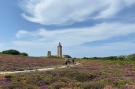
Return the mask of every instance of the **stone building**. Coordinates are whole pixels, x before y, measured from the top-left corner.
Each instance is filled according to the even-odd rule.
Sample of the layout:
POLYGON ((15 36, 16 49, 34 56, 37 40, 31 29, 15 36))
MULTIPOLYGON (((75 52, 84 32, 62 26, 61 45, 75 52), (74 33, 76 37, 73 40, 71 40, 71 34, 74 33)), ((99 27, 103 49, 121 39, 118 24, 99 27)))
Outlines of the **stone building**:
POLYGON ((47 57, 57 57, 62 58, 63 56, 62 50, 62 46, 60 42, 59 43, 57 47, 57 55, 53 55, 52 56, 51 51, 48 51, 47 53, 47 57))
POLYGON ((62 46, 60 42, 59 41, 59 45, 57 47, 57 57, 63 58, 62 57, 62 46))
POLYGON ((49 57, 53 56, 51 54, 51 51, 48 51, 47 56, 49 57))

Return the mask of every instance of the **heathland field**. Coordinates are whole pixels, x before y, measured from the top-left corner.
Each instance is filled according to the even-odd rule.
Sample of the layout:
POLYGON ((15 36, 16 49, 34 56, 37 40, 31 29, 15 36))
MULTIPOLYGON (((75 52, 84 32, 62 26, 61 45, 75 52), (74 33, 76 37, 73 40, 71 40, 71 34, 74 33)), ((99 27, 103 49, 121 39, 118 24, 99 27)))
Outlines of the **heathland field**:
MULTIPOLYGON (((27 73, 23 73, 10 75, 6 75, 4 79, 1 74, 0 87, 1 85, 0 89, 135 89, 135 61, 131 60, 100 60, 84 59, 82 60, 76 59, 76 62, 79 62, 80 64, 73 67, 69 67, 62 69, 57 69, 49 71, 43 72, 36 71, 36 72, 27 73)), ((2 72, 6 67, 4 66, 11 66, 14 68, 28 68, 43 67, 48 66, 63 65, 64 60, 64 58, 62 62, 61 59, 50 59, 52 58, 47 59, 43 59, 35 60, 37 58, 31 58, 30 61, 25 61, 29 59, 25 58, 23 59, 22 60, 19 56, 18 58, 16 57, 17 58, 16 61, 12 60, 12 58, 10 59, 4 59, 9 61, 7 61, 7 62, 3 60, 0 61, 0 68, 2 72), (49 62, 47 61, 48 59, 49 61, 49 62), (13 65, 14 63, 14 67, 13 65)), ((9 70, 15 70, 13 69, 6 69, 9 70)))
POLYGON ((26 70, 37 69, 47 67, 60 65, 64 64, 64 60, 63 59, 53 58, 38 57, 28 57, 22 56, 4 55, 0 55, 0 71, 21 71, 26 70))

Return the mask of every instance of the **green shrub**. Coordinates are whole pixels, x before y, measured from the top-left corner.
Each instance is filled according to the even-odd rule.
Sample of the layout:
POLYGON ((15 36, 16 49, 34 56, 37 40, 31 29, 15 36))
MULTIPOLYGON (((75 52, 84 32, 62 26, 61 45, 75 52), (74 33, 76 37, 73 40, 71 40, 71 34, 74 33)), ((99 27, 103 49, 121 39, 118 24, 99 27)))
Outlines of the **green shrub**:
POLYGON ((1 89, 39 89, 39 87, 34 85, 26 84, 25 85, 20 83, 16 83, 12 84, 13 83, 9 84, 11 85, 5 86, 1 89))
POLYGON ((52 84, 51 83, 50 89, 60 89, 66 87, 66 84, 63 82, 56 82, 52 84))
POLYGON ((134 54, 127 56, 127 59, 130 60, 135 60, 135 54, 134 54))
POLYGON ((44 80, 46 84, 50 84, 54 82, 54 80, 53 76, 49 75, 47 75, 42 79, 44 80))
POLYGON ((28 54, 24 52, 22 53, 17 50, 12 49, 10 50, 6 50, 1 52, 0 54, 6 54, 13 55, 17 55, 28 56, 28 54))
POLYGON ((75 78, 75 79, 80 82, 83 82, 92 80, 96 78, 96 75, 92 74, 84 73, 79 73, 73 77, 75 78))
POLYGON ((20 55, 20 52, 16 50, 14 50, 10 49, 12 50, 7 50, 2 52, 3 54, 7 54, 16 55, 20 55))
POLYGON ((80 89, 103 89, 104 88, 104 84, 95 82, 85 82, 83 83, 82 83, 80 87, 82 88, 80 89))
POLYGON ((20 55, 24 56, 28 56, 28 54, 23 52, 24 53, 20 53, 20 55))
POLYGON ((124 80, 120 80, 118 81, 114 83, 113 82, 114 86, 115 86, 120 88, 125 86, 127 83, 128 82, 124 80))

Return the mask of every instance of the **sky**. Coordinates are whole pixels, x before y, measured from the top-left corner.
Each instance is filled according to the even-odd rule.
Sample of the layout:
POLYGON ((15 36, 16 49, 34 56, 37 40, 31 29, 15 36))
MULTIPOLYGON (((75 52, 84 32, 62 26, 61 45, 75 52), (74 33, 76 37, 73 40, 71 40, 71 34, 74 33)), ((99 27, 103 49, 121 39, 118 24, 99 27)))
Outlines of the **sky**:
POLYGON ((48 50, 52 51, 52 54, 56 55, 56 51, 58 43, 61 42, 63 46, 63 54, 68 55, 75 57, 93 57, 97 56, 98 57, 109 56, 126 55, 135 53, 135 0, 0 0, 0 51, 11 49, 15 49, 23 52, 27 52, 31 56, 46 56, 48 50))

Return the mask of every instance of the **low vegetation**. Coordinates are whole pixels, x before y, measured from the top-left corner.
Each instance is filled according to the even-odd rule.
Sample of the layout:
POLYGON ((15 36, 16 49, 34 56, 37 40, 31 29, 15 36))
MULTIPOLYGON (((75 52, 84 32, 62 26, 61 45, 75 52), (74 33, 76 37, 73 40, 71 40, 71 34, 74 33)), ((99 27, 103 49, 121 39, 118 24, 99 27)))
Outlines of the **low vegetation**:
POLYGON ((2 54, 15 55, 28 56, 28 54, 24 52, 22 53, 16 50, 10 49, 12 50, 6 50, 1 52, 1 54, 2 54))
POLYGON ((53 58, 38 57, 31 57, 21 56, 5 55, 1 54, 0 57, 0 71, 21 71, 30 69, 34 69, 46 67, 53 66, 62 65, 64 64, 64 60, 63 59, 53 58))
MULTIPOLYGON (((64 69, 58 69, 50 71, 43 72, 35 71, 37 72, 25 73, 17 74, 5 76, 5 78, 1 78, 0 81, 0 89, 135 89, 135 62, 133 56, 135 55, 131 55, 124 57, 124 59, 123 59, 119 57, 115 57, 118 59, 116 59, 112 57, 109 60, 108 58, 103 60, 95 59, 97 60, 90 58, 92 59, 80 59, 82 60, 76 59, 76 62, 78 62, 81 64, 72 68, 69 67, 64 69), (132 60, 128 58, 133 58, 132 60)), ((63 61, 59 61, 61 60, 55 58, 53 62, 52 63, 50 59, 48 62, 50 62, 54 65, 63 63, 63 61)), ((31 62, 30 65, 34 63, 34 64, 37 63, 37 65, 48 64, 46 60, 45 61, 44 59, 45 63, 44 62, 40 60, 40 62, 36 60, 36 61, 35 62, 31 62)), ((28 61, 25 61, 26 65, 30 64, 29 63, 27 64, 28 61)), ((36 59, 30 58, 33 60, 35 60, 36 59)), ((23 60, 27 60, 25 59, 25 56, 23 60)), ((21 59, 19 61, 23 59, 21 57, 21 59)), ((15 57, 18 59, 20 58, 15 57)), ((35 64, 34 66, 31 67, 35 67, 35 64)), ((13 57, 8 57, 11 58, 13 57)))
POLYGON ((130 54, 132 55, 120 56, 116 56, 102 57, 95 57, 91 58, 87 57, 82 58, 82 59, 91 60, 123 60, 121 61, 128 60, 126 61, 134 60, 135 62, 135 54, 130 54))
POLYGON ((20 74, 13 75, 7 76, 8 77, 4 80, 1 80, 1 81, 0 85, 2 89, 134 89, 135 81, 135 65, 134 63, 130 64, 132 62, 125 62, 114 60, 116 61, 108 60, 77 60, 82 64, 77 66, 76 67, 63 69, 57 69, 52 71, 42 72, 36 72, 20 74))

